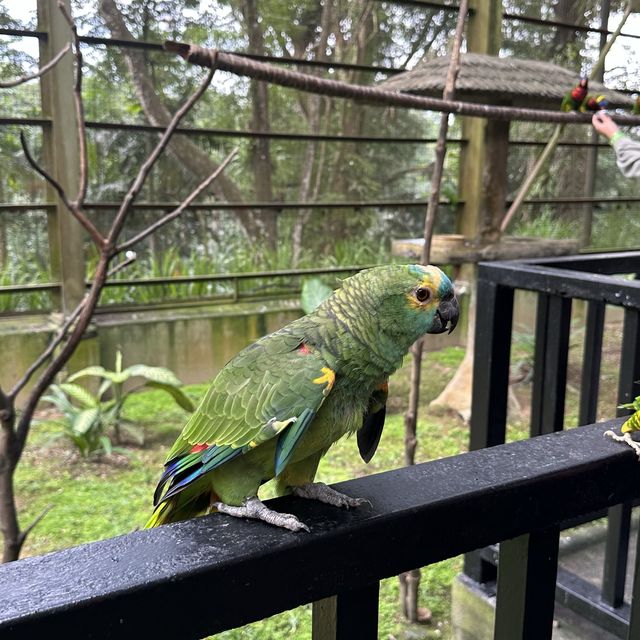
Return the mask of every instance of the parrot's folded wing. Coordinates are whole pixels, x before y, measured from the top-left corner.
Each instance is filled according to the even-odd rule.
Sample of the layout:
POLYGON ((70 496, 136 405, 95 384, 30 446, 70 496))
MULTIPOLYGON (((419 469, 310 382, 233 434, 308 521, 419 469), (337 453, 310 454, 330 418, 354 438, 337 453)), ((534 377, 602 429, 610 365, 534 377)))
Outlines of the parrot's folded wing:
POLYGON ((285 468, 292 455, 295 448, 298 443, 315 417, 316 412, 309 409, 305 409, 294 424, 292 424, 282 431, 278 438, 275 457, 275 471, 276 477, 285 468))
POLYGON ((314 351, 298 339, 276 333, 244 350, 220 372, 169 453, 161 482, 156 493, 156 500, 166 499, 213 469, 275 437, 279 437, 275 462, 278 471, 282 470, 334 384, 335 374, 318 353, 314 351), (162 489, 168 485, 170 490, 161 498, 162 489))

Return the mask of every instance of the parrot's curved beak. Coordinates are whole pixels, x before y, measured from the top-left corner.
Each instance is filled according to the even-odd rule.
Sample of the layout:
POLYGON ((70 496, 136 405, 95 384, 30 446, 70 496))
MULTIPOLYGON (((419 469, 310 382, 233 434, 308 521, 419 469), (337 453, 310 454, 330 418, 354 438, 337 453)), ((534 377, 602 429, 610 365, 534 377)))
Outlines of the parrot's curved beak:
POLYGON ((450 333, 454 330, 458 322, 459 316, 459 305, 456 297, 454 295, 442 301, 436 311, 432 327, 429 332, 431 334, 438 334, 447 331, 450 333))

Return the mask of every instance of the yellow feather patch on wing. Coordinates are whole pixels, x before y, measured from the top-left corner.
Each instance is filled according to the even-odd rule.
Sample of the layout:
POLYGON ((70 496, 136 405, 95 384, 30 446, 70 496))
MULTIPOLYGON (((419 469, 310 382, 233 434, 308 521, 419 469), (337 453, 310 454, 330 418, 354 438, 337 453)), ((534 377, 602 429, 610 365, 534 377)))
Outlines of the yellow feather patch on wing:
POLYGON ((331 390, 335 382, 335 372, 327 367, 322 367, 321 372, 322 370, 323 375, 313 379, 313 383, 318 384, 326 384, 327 385, 323 391, 323 395, 326 397, 331 390))

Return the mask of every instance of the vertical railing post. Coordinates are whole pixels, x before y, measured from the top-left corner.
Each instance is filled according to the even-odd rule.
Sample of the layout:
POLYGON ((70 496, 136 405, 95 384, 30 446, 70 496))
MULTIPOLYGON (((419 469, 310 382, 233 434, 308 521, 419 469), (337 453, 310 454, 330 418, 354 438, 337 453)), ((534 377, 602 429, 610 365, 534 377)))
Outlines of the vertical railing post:
POLYGON ((564 422, 564 416, 567 368, 572 299, 541 293, 538 298, 538 304, 536 320, 535 353, 530 432, 534 436, 562 430, 564 422))
MULTIPOLYGON (((483 303, 477 305, 470 439, 470 449, 475 450, 504 443, 506 431, 509 371, 514 293, 513 289, 497 285, 483 277, 483 268, 481 264, 478 272, 477 299, 483 303)), ((479 550, 465 555, 464 573, 477 582, 483 583, 495 580, 496 574, 495 566, 483 559, 479 550)))
POLYGON ((552 635, 558 557, 559 531, 556 527, 549 529, 524 535, 501 543, 499 562, 494 640, 550 640, 552 635))
POLYGON ((477 299, 482 302, 477 308, 472 399, 472 412, 470 422, 470 449, 475 450, 504 443, 506 430, 509 371, 514 294, 513 289, 498 285, 484 278, 481 265, 478 274, 477 299))
MULTIPOLYGON (((613 507, 609 510, 602 590, 602 600, 613 607, 618 607, 623 604, 631 520, 631 504, 625 503, 613 507)), ((640 391, 638 384, 640 377, 640 309, 625 309, 618 393, 618 404, 629 403, 640 391)), ((629 414, 628 410, 618 409, 618 416, 629 414)))
POLYGON ((377 640, 378 634, 378 617, 379 583, 375 582, 363 588, 342 593, 313 603, 312 640, 377 640))
POLYGON ((589 301, 587 308, 580 395, 579 418, 579 425, 593 424, 596 420, 599 391, 600 373, 604 327, 605 309, 605 303, 598 301, 589 301))
POLYGON ((640 534, 636 541, 636 551, 633 584, 630 613, 629 625, 626 640, 640 640, 640 534))
MULTIPOLYGON (((41 95, 43 115, 51 118, 51 125, 43 130, 43 153, 45 166, 63 187, 71 199, 76 198, 80 167, 77 120, 73 97, 73 57, 67 53, 55 67, 41 78, 41 95)), ((56 208, 48 212, 48 224, 51 267, 53 277, 61 282, 62 286, 54 305, 66 314, 77 306, 85 291, 85 270, 82 227, 67 210, 53 189, 47 187, 48 199, 56 202, 56 208)), ((71 40, 71 32, 55 0, 37 0, 38 29, 48 32, 47 38, 40 38, 40 65, 47 62, 71 40)), ((65 0, 65 4, 70 11, 70 0, 65 0)))

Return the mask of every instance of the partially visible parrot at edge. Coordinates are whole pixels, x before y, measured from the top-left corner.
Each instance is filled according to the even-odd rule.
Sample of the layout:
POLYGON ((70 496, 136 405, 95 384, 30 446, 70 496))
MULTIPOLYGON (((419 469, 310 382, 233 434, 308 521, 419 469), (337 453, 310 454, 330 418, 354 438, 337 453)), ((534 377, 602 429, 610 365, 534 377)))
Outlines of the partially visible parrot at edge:
POLYGON ((453 331, 458 321, 459 307, 450 278, 434 266, 392 265, 367 269, 343 281, 341 287, 311 313, 266 336, 244 349, 220 371, 168 454, 164 470, 154 496, 155 511, 146 526, 151 527, 217 511, 234 516, 254 518, 295 531, 309 529, 293 515, 271 510, 256 497, 261 485, 275 477, 278 495, 289 493, 343 507, 355 507, 368 501, 344 495, 326 485, 313 482, 321 458, 340 437, 356 432, 361 457, 368 463, 377 448, 384 423, 388 377, 400 366, 411 345, 423 335, 453 331))
POLYGON ((627 409, 633 409, 634 413, 621 425, 621 437, 611 430, 606 431, 604 435, 610 437, 619 442, 623 442, 630 446, 635 452, 640 460, 640 443, 633 439, 633 433, 640 433, 640 396, 637 396, 633 402, 621 405, 620 408, 627 409))
POLYGON ((561 110, 565 112, 576 111, 580 109, 588 94, 588 80, 586 77, 582 77, 577 85, 570 91, 565 94, 561 104, 561 110))
POLYGON ((604 109, 608 106, 609 102, 604 95, 600 95, 594 96, 590 94, 585 98, 579 110, 582 112, 596 112, 604 109))

